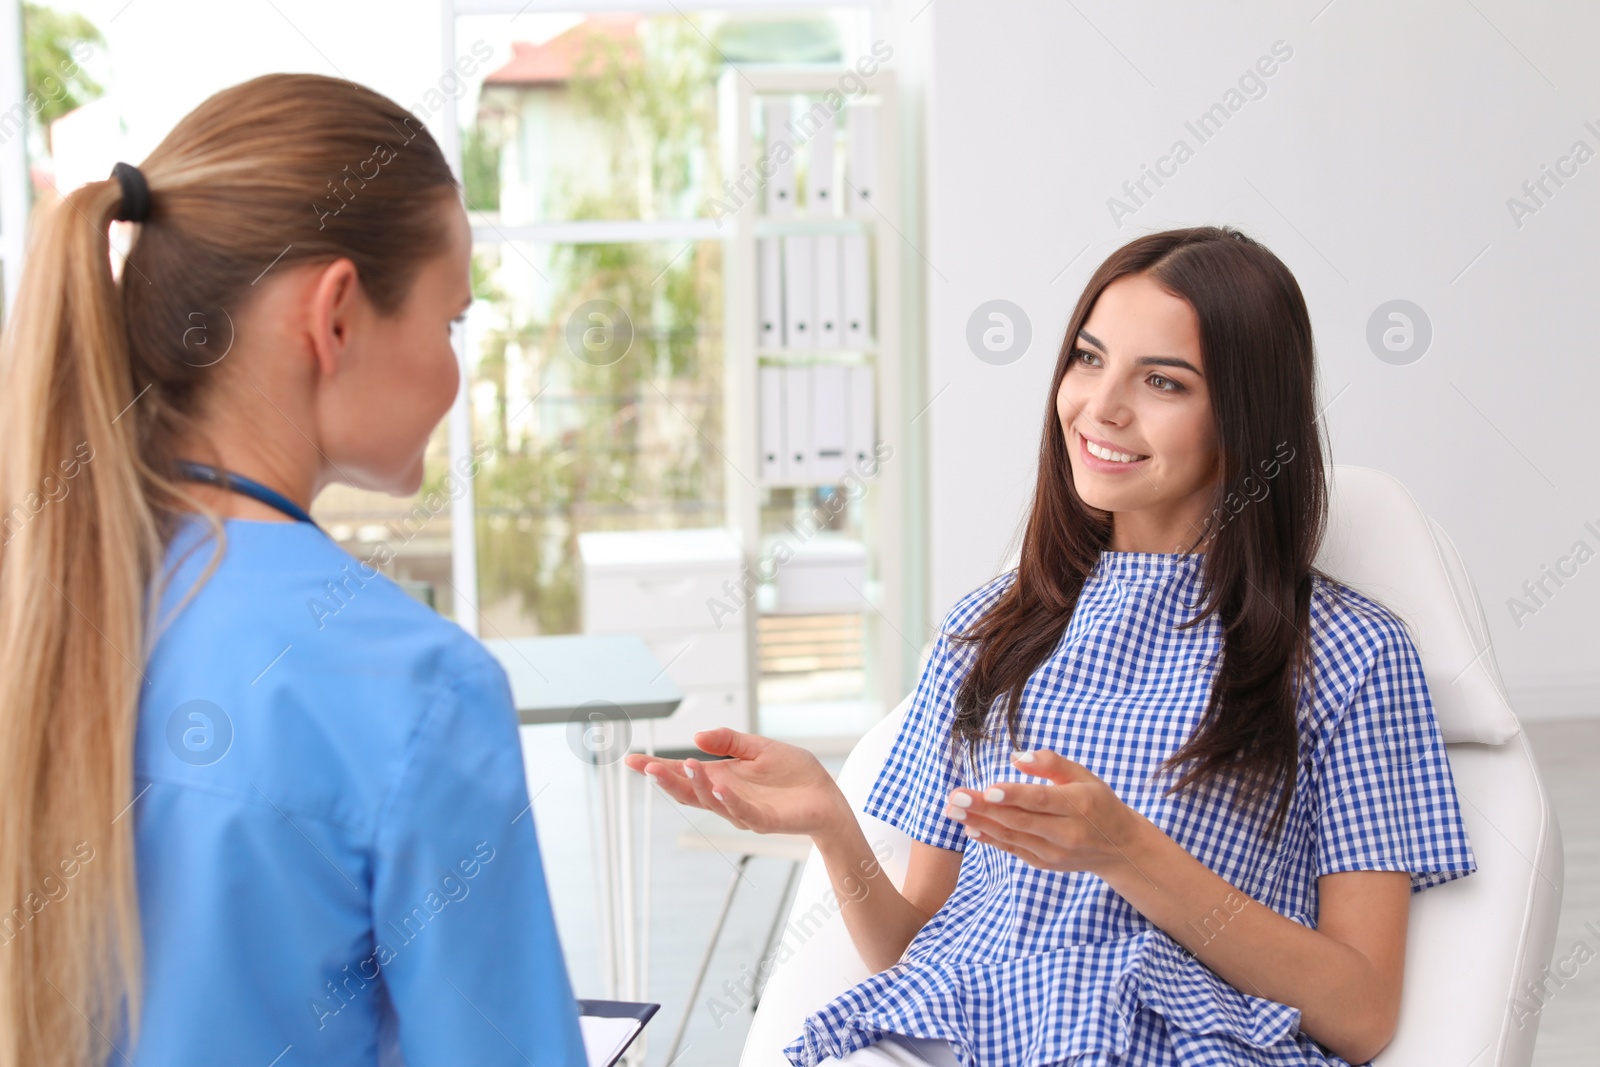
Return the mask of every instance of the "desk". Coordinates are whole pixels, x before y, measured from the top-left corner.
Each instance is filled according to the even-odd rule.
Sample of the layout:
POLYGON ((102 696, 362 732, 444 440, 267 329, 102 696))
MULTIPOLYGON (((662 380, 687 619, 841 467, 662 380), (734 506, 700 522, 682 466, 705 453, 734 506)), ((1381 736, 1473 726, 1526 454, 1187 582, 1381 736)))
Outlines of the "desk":
MULTIPOLYGON (((507 672, 519 718, 524 725, 571 723, 581 720, 598 721, 606 715, 591 716, 587 713, 615 709, 621 722, 670 716, 683 696, 641 638, 631 635, 572 634, 521 638, 484 640, 483 644, 495 655, 507 672)), ((614 755, 619 761, 628 742, 624 738, 623 749, 614 755)))
MULTIPOLYGON (((595 858, 598 880, 603 887, 602 956, 608 999, 643 1001, 645 968, 640 965, 642 933, 634 903, 633 857, 636 849, 631 822, 630 781, 633 776, 621 760, 631 747, 633 723, 668 716, 678 707, 683 695, 641 638, 636 636, 573 634, 483 641, 506 671, 521 724, 529 725, 569 724, 567 740, 575 755, 597 768, 605 840, 595 858)), ((643 881, 648 899, 650 853, 647 839, 643 867, 643 881)), ((652 790, 644 790, 647 833, 652 790)))

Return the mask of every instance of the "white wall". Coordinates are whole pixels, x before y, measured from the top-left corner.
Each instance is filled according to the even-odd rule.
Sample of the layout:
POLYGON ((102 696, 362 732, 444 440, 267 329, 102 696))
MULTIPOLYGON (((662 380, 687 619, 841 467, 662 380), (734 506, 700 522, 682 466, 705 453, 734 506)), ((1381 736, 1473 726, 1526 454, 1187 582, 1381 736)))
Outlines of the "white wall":
POLYGON ((1587 561, 1519 628, 1507 603, 1581 541, 1600 554, 1596 256, 1600 227, 1600 158, 1588 159, 1519 226, 1506 201, 1580 142, 1600 153, 1599 7, 1577 1, 1437 0, 1151 5, 1092 0, 937 0, 916 18, 932 20, 928 84, 926 265, 928 290, 931 622, 999 569, 1028 502, 1048 385, 1067 316, 1090 273, 1111 250, 1142 232, 1201 223, 1232 223, 1266 243, 1294 271, 1311 308, 1317 347, 1333 462, 1379 467, 1397 476, 1457 542, 1485 603, 1498 661, 1525 717, 1600 711, 1600 555, 1587 561), (980 362, 965 342, 967 319, 981 303, 998 297, 1021 305, 1034 328, 1031 348, 1006 367, 980 362), (1366 343, 1367 321, 1380 304, 1399 297, 1419 304, 1433 324, 1433 343, 1422 358, 1403 367, 1380 361, 1366 343), (1293 53, 1205 144, 1186 128, 1281 40, 1293 53), (1181 138, 1195 153, 1120 226, 1106 203, 1181 138))

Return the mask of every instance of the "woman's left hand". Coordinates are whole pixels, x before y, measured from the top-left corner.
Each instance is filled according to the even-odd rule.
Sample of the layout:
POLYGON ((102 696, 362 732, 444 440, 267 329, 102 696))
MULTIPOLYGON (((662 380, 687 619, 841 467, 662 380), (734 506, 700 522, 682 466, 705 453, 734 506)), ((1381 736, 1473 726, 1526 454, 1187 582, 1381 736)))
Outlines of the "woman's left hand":
POLYGON ((1035 749, 1031 763, 1013 758, 1013 766, 1024 773, 1046 779, 1046 783, 998 782, 986 790, 954 789, 943 814, 964 823, 968 837, 1011 853, 1033 866, 1047 870, 1104 873, 1112 869, 1137 865, 1131 854, 1140 835, 1151 825, 1139 811, 1122 801, 1105 782, 1082 765, 1055 752, 1035 749))

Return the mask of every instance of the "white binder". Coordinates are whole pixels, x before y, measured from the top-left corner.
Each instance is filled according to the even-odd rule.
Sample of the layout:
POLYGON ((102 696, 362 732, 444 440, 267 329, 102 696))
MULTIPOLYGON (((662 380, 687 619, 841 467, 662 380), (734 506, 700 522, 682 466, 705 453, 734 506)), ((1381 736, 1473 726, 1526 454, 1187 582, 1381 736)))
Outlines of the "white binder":
POLYGON ((795 214, 795 165, 793 155, 792 133, 787 127, 792 115, 791 103, 788 98, 767 99, 764 105, 765 133, 765 151, 775 173, 767 180, 766 212, 774 216, 786 216, 795 214), (779 142, 788 145, 783 152, 776 151, 779 142))
POLYGON ((757 348, 762 349, 777 349, 784 346, 782 296, 781 251, 779 238, 772 236, 757 237, 758 251, 758 289, 759 295, 757 348))
POLYGON ((843 343, 848 348, 864 349, 873 344, 870 325, 871 287, 869 270, 867 238, 865 234, 845 234, 841 240, 841 272, 843 343))
POLYGON ((876 149, 878 109, 870 105, 856 105, 848 108, 846 173, 849 182, 846 187, 848 211, 853 214, 873 214, 877 153, 876 149))
POLYGON ((783 237, 784 337, 786 347, 793 349, 808 349, 815 346, 814 309, 815 235, 788 235, 783 237))
POLYGON ((811 439, 811 375, 809 366, 790 366, 782 368, 785 413, 784 430, 785 443, 783 481, 790 483, 806 483, 811 481, 813 468, 811 439))
POLYGON ((761 366, 758 373, 759 389, 758 429, 759 477, 764 484, 782 482, 784 473, 785 427, 784 368, 773 366, 761 366))
POLYGON ((843 343, 842 296, 840 234, 815 234, 814 345, 823 348, 839 348, 843 343))
POLYGON ((870 365, 854 365, 847 368, 848 437, 851 467, 859 477, 869 477, 877 473, 875 426, 875 385, 873 369, 870 365))
POLYGON ((813 133, 808 141, 807 200, 807 213, 816 217, 834 217, 837 213, 835 185, 835 139, 837 127, 837 117, 830 112, 813 133))
POLYGON ((838 484, 850 467, 847 396, 847 371, 853 369, 841 364, 817 364, 812 367, 812 444, 813 464, 812 475, 815 481, 826 484, 838 484))

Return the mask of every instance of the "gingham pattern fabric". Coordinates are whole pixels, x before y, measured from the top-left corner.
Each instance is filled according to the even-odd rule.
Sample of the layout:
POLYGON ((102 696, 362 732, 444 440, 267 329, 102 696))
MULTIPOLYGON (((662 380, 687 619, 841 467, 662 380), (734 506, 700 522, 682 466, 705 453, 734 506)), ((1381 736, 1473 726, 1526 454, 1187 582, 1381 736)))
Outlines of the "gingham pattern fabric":
MULTIPOLYGON (((1119 795, 1236 888, 1305 926, 1315 927, 1318 875, 1349 870, 1411 871, 1412 893, 1470 873, 1477 868, 1418 654, 1398 619, 1379 604, 1339 584, 1316 579, 1310 621, 1316 684, 1299 699, 1300 751, 1296 788, 1281 839, 1267 839, 1265 806, 1235 810, 1229 783, 1162 796, 1179 772, 1153 777, 1160 760, 1180 747, 1200 721, 1221 654, 1221 622, 1214 617, 1189 630, 1176 630, 1200 606, 1202 555, 1107 552, 1100 557, 1060 641, 1022 693, 1022 747, 1053 749, 1090 768, 1119 795)), ((995 781, 1039 781, 1012 768, 1004 723, 995 724, 972 758, 955 761, 948 752, 954 697, 977 649, 939 637, 865 810, 927 844, 966 853, 950 899, 913 938, 900 962, 848 990, 811 1016, 784 1054, 798 1067, 842 1057, 891 1033, 949 1039, 966 1067, 1149 1065, 1350 1065, 1299 1032, 1299 1009, 1236 990, 1092 874, 1040 870, 991 845, 964 837, 962 825, 942 814, 952 787, 986 788, 995 781)), ((1016 578, 1010 570, 962 599, 944 618, 943 634, 965 630, 1016 578)))

